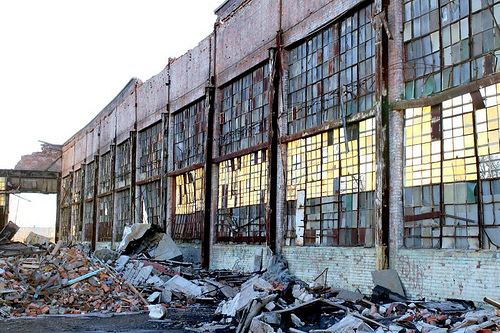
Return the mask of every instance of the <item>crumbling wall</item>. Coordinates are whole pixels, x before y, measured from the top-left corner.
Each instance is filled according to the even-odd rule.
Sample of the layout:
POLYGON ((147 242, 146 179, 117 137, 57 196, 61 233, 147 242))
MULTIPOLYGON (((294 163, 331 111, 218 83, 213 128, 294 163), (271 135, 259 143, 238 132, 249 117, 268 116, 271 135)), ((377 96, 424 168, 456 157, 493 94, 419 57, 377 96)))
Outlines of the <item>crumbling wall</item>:
POLYGON ((60 171, 62 166, 61 160, 62 154, 62 146, 48 143, 44 142, 41 142, 41 152, 35 152, 29 155, 23 155, 20 160, 16 165, 14 169, 17 170, 26 170, 49 171, 60 171))

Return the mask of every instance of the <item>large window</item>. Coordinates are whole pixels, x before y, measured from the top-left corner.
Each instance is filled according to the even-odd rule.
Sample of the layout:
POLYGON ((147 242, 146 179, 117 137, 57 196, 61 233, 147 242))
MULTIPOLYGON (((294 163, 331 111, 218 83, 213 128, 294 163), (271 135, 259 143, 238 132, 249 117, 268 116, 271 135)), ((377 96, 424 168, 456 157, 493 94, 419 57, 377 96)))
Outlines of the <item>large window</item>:
POLYGON ((500 58, 500 39, 498 27, 500 20, 500 0, 406 0, 404 5, 405 11, 404 38, 406 53, 406 66, 405 73, 406 91, 405 95, 407 99, 417 98, 460 85, 496 72, 500 69, 498 62, 500 58))
POLYGON ((288 107, 288 134, 298 133, 306 129, 355 113, 370 110, 373 106, 374 101, 375 63, 374 51, 375 43, 375 33, 369 18, 372 13, 372 6, 368 6, 337 22, 290 50, 289 58, 288 107))
POLYGON ((222 241, 249 242, 265 242, 265 223, 267 196, 267 155, 265 150, 238 157, 219 163, 219 183, 218 216, 216 231, 217 240, 222 241))
POLYGON ((287 245, 373 245, 375 185, 375 122, 373 117, 356 124, 350 125, 345 132, 343 128, 333 130, 302 139, 289 142, 287 148, 287 217, 286 240, 287 245))
POLYGON ((130 139, 117 146, 116 153, 116 165, 115 184, 115 188, 119 189, 130 185, 131 163, 131 158, 130 154, 131 150, 130 139))
POLYGON ((498 246, 494 241, 496 233, 500 231, 500 154, 499 131, 500 114, 499 109, 500 85, 496 84, 472 93, 482 102, 475 102, 470 94, 459 96, 436 106, 410 109, 405 110, 405 169, 404 173, 405 231, 405 246, 410 247, 437 248, 462 248, 467 249, 488 248, 498 246))
POLYGON ((173 116, 174 128, 174 168, 177 169, 188 167, 196 163, 202 163, 203 161, 205 143, 206 123, 204 105, 204 99, 179 112, 173 116))
POLYGON ((114 241, 117 242, 121 241, 123 233, 125 226, 132 225, 131 212, 131 204, 130 189, 126 189, 118 192, 115 195, 115 206, 114 204, 115 214, 114 212, 116 224, 114 227, 114 241))
POLYGON ((261 144, 267 142, 267 133, 269 110, 269 70, 268 65, 264 65, 230 84, 222 89, 222 111, 220 117, 220 125, 221 133, 219 141, 220 151, 220 155, 224 155, 261 144))
POLYGON ((138 147, 139 171, 139 179, 151 178, 160 174, 162 138, 162 124, 159 123, 139 132, 138 143, 139 141, 138 147))
POLYGON ((73 201, 72 204, 72 222, 71 235, 73 239, 80 241, 82 237, 83 224, 81 216, 81 211, 83 195, 83 173, 82 169, 79 169, 74 172, 73 201))
POLYGON ((202 167, 177 176, 175 178, 175 215, 172 236, 175 239, 190 240, 197 239, 201 239, 202 225, 203 221, 204 199, 204 173, 202 167))
POLYGON ((112 189, 112 177, 113 166, 112 162, 113 160, 111 151, 101 156, 99 162, 98 190, 98 194, 109 193, 112 189))
POLYGON ((161 217, 161 183, 160 181, 155 181, 140 186, 140 197, 141 209, 140 214, 142 223, 149 223, 163 228, 161 217))

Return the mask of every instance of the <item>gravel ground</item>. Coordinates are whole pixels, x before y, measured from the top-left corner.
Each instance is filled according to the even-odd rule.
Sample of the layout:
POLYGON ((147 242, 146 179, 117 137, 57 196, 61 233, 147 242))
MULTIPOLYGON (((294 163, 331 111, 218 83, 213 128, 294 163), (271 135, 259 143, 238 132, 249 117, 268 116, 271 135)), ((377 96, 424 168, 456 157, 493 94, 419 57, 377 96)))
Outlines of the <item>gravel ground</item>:
POLYGON ((55 315, 46 315, 33 318, 27 317, 0 319, 0 333, 23 333, 37 333, 88 332, 136 332, 140 333, 155 332, 160 332, 178 333, 185 332, 184 327, 194 326, 198 323, 211 321, 215 308, 212 306, 204 306, 193 306, 185 310, 183 309, 171 308, 167 309, 167 317, 163 320, 156 321, 149 318, 148 312, 121 314, 66 315, 61 316, 55 315))

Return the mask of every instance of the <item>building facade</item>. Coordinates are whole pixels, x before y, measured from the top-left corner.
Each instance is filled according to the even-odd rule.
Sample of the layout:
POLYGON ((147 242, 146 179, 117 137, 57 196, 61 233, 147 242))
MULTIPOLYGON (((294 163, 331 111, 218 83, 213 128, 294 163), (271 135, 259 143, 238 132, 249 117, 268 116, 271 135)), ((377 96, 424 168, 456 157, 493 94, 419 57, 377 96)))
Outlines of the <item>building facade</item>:
POLYGON ((133 78, 113 101, 63 146, 59 236, 63 239, 87 242, 96 247, 117 247, 125 227, 135 223, 149 223, 172 236, 188 261, 201 261, 205 267, 254 270, 256 258, 266 258, 270 250, 285 256, 293 273, 309 282, 327 269, 329 285, 370 292, 372 270, 391 268, 397 270, 410 297, 481 299, 485 296, 500 298, 496 275, 500 270, 498 246, 500 242, 500 77, 498 61, 500 54, 500 1, 447 0, 355 1, 317 0, 227 0, 215 11, 218 17, 213 33, 179 58, 171 59, 160 73, 145 82, 133 78))

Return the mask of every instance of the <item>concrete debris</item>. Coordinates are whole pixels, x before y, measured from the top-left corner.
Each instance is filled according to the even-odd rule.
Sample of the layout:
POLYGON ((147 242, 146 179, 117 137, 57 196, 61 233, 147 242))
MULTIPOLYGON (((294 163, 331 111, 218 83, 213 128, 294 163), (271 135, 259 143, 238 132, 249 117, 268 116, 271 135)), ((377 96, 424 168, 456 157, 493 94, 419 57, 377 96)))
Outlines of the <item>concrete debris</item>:
POLYGON ((178 260, 182 261, 183 256, 175 243, 169 235, 163 234, 161 239, 153 253, 153 258, 157 260, 178 260))
MULTIPOLYGON (((134 231, 134 235, 121 252, 108 250, 96 251, 92 258, 84 254, 82 246, 64 247, 60 241, 56 247, 43 245, 33 246, 4 240, 0 245, 0 316, 36 316, 46 314, 81 314, 91 312, 112 313, 148 309, 151 320, 162 320, 168 316, 168 308, 186 309, 206 303, 217 304, 212 323, 201 324, 185 329, 192 332, 269 333, 396 332, 400 333, 483 332, 499 331, 500 324, 500 302, 486 297, 484 301, 498 308, 476 309, 472 302, 464 300, 428 301, 406 299, 404 289, 395 271, 385 271, 372 274, 376 284, 369 296, 359 292, 333 288, 327 285, 326 269, 309 284, 289 274, 287 263, 279 256, 268 254, 263 269, 250 274, 228 270, 205 270, 195 263, 182 262, 169 237, 150 228, 141 227, 134 231)), ((255 269, 259 264, 260 253, 255 252, 255 269)))
POLYGON ((167 313, 166 309, 162 304, 158 304, 156 305, 150 305, 148 306, 149 312, 149 316, 151 319, 158 320, 164 319, 167 313))
POLYGON ((29 245, 39 246, 48 249, 51 243, 49 238, 45 236, 37 234, 33 232, 30 232, 26 238, 25 241, 26 244, 29 245))
POLYGON ((389 290, 393 293, 406 297, 406 295, 402 284, 398 274, 395 270, 389 269, 387 270, 376 270, 371 272, 373 283, 376 286, 381 286, 389 290))
POLYGON ((117 249, 118 251, 122 251, 126 250, 129 244, 135 240, 137 240, 143 237, 147 230, 151 228, 151 224, 138 223, 136 224, 131 225, 133 226, 126 226, 123 233, 122 240, 119 245, 117 249))
POLYGON ((47 244, 36 241, 45 250, 35 247, 24 245, 29 251, 21 251, 11 256, 0 259, 0 286, 2 290, 0 294, 1 316, 36 316, 44 314, 83 314, 93 312, 115 313, 119 312, 138 311, 144 308, 141 302, 127 285, 125 280, 116 276, 97 260, 87 257, 79 247, 60 247, 56 250, 49 253, 47 244))

